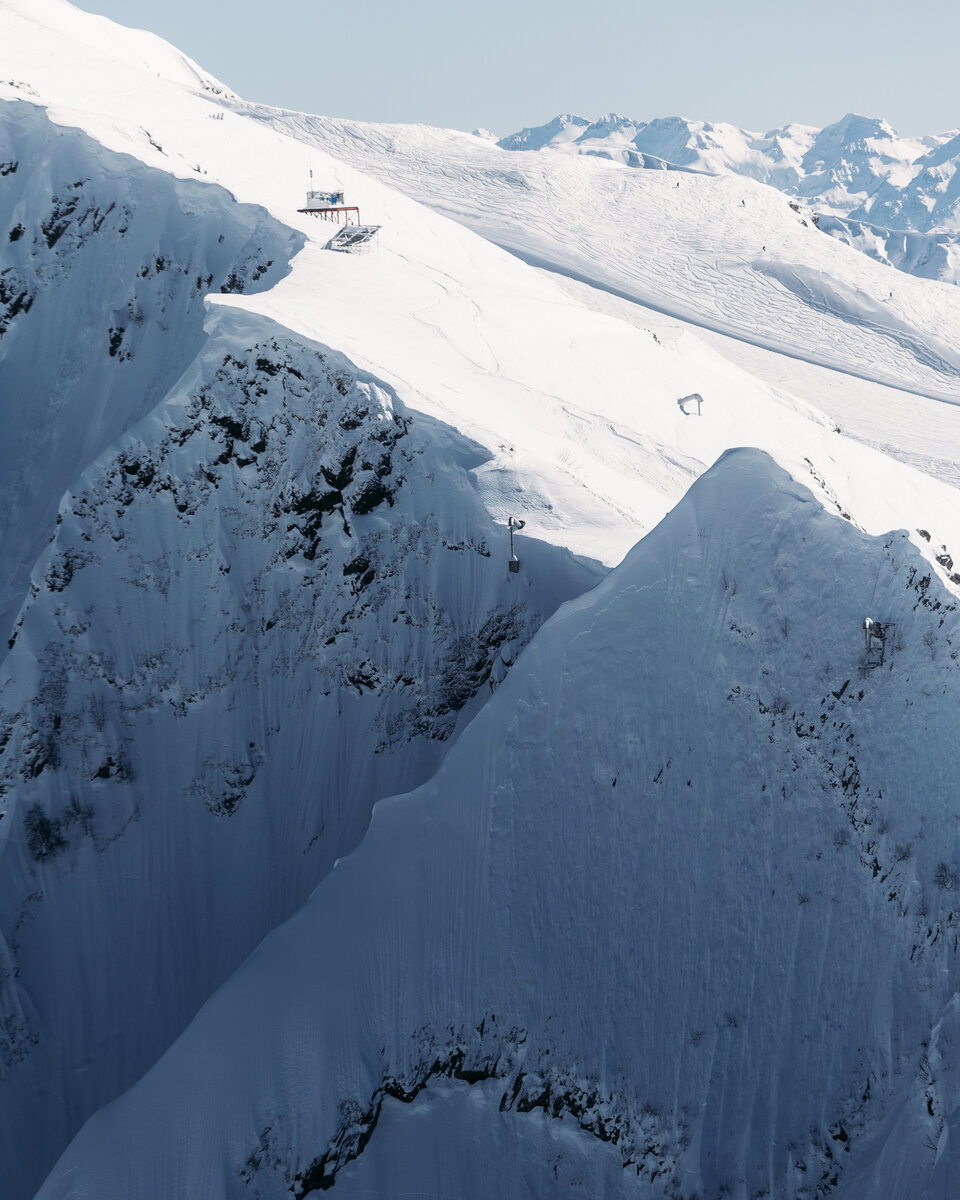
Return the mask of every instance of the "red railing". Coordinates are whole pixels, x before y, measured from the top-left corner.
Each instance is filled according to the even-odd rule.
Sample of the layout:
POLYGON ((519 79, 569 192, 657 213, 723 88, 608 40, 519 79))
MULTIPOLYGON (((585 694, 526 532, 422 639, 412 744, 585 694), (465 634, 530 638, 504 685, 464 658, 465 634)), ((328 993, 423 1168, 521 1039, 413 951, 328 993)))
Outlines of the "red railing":
POLYGON ((338 224, 351 225, 360 225, 359 207, 351 206, 342 206, 340 207, 318 208, 304 208, 296 211, 304 214, 308 214, 324 220, 329 220, 338 224))

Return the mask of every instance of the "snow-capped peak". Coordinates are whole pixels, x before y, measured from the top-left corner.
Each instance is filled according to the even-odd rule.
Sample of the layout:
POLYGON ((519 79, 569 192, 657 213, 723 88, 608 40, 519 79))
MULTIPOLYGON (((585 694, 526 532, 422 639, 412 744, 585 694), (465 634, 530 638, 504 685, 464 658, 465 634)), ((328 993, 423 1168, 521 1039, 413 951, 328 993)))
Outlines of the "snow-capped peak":
MULTIPOLYGON (((958 862, 933 760, 953 771, 958 508, 947 478, 960 380, 960 292, 894 273, 828 237, 772 187, 716 174, 627 170, 590 137, 587 154, 512 155, 481 137, 422 126, 369 126, 244 104, 168 46, 59 4, 0 3, 0 122, 0 326, 4 521, 28 534, 0 564, 20 603, 0 672, 0 1125, 4 1200, 28 1197, 67 1140, 99 1108, 45 1194, 145 1195, 303 1197, 337 1177, 338 1196, 368 1142, 360 1191, 467 1193, 478 1161, 547 1195, 560 1177, 590 1196, 676 1180, 805 1186, 850 1142, 866 1146, 873 1114, 922 1088, 919 1039, 946 1054, 958 862), (309 169, 379 228, 366 256, 333 253, 333 226, 300 209, 309 169), (855 438, 823 411, 826 396, 844 398, 855 438), (427 1186, 402 1182, 426 1144, 427 1186), (898 627, 884 664, 870 628, 898 627), (884 962, 884 991, 849 963, 884 962), (390 1109, 415 1100, 419 1134, 390 1109)), ((690 128, 697 154, 741 154, 728 126, 690 128)), ((918 1111, 930 1137, 951 1093, 936 1091, 918 1111)), ((580 139, 590 122, 568 116, 561 132, 580 139)))
POLYGON ((548 146, 555 147, 574 140, 591 124, 588 120, 573 114, 561 114, 543 126, 528 127, 497 142, 500 147, 510 150, 540 150, 548 146))
MULTIPOLYGON (((737 175, 768 183, 831 214, 922 233, 951 230, 960 237, 960 211, 952 195, 944 195, 943 177, 932 173, 945 166, 953 174, 960 158, 955 132, 908 138, 900 136, 886 120, 852 113, 821 129, 794 123, 759 134, 728 124, 669 117, 643 122, 614 115, 602 117, 573 136, 560 118, 538 129, 502 139, 498 144, 508 150, 553 149, 608 157, 632 167, 671 164, 693 170, 737 175), (625 134, 635 131, 627 146, 625 134)), ((960 260, 960 249, 945 254, 931 243, 920 271, 950 280, 960 279, 952 259, 960 260)), ((899 259, 906 270, 915 269, 909 255, 899 259)), ((896 261, 894 238, 889 245, 896 261)))

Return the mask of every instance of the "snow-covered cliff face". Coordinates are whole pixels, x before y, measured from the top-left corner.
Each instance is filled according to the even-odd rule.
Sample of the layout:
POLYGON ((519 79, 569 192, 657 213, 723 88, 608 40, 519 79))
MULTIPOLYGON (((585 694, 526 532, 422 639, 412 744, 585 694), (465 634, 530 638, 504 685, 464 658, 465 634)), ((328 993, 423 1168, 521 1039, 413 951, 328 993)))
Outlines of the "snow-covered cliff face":
POLYGON ((521 542, 522 571, 507 573, 508 542, 483 511, 465 469, 479 461, 478 449, 436 425, 406 416, 389 391, 334 352, 304 343, 260 318, 223 306, 211 320, 203 350, 173 393, 90 467, 61 503, 56 535, 39 562, 0 677, 3 815, 0 825, 0 927, 4 932, 0 1009, 0 1105, 10 1138, 3 1163, 10 1195, 24 1195, 85 1116, 136 1078, 261 937, 300 903, 335 860, 358 842, 377 797, 418 784, 432 772, 470 704, 497 684, 544 614, 598 577, 561 552, 521 542))
POLYGON ((906 232, 850 218, 821 214, 817 218, 818 228, 880 262, 919 277, 933 280, 950 281, 960 280, 960 239, 954 232, 948 231, 926 233, 906 232))
POLYGON ((110 153, 80 131, 54 126, 41 108, 21 100, 0 105, 0 417, 5 431, 0 443, 0 544, 3 548, 3 570, 0 574, 0 630, 5 641, 33 563, 49 536, 59 497, 85 466, 160 401, 201 346, 205 293, 258 291, 275 284, 303 239, 254 206, 240 206, 224 189, 149 169, 128 156, 110 153))
POLYGON ((338 1195, 480 1195, 497 1185, 513 1196, 569 1195, 865 1197, 886 1156, 899 1165, 885 1196, 942 1196, 957 1103, 956 1009, 960 855, 954 808, 960 749, 954 734, 960 688, 958 608, 902 533, 868 538, 823 507, 758 451, 728 453, 604 583, 548 621, 427 786, 380 805, 360 849, 339 864, 297 916, 267 940, 137 1087, 87 1125, 39 1193, 44 1200, 86 1196, 308 1197, 335 1182, 338 1195), (890 621, 883 666, 861 671, 864 615, 890 621))
MULTIPOLYGON (((604 157, 631 167, 658 167, 741 176, 771 185, 802 200, 810 209, 879 228, 874 235, 892 243, 882 260, 910 273, 953 283, 960 281, 960 187, 956 171, 960 161, 960 136, 955 133, 904 139, 885 121, 851 114, 820 130, 794 123, 759 135, 728 124, 693 121, 681 117, 661 118, 645 123, 609 114, 593 122, 567 114, 539 127, 527 128, 496 143, 505 150, 550 150, 604 157), (931 235, 921 240, 913 236, 911 249, 897 248, 896 241, 912 234, 931 235)), ((863 237, 851 237, 845 227, 828 220, 821 227, 870 254, 873 246, 863 237)))
MULTIPOLYGON (((917 611, 959 579, 956 491, 845 438, 822 411, 817 388, 791 395, 726 362, 688 331, 584 304, 497 243, 616 292, 849 371, 954 399, 960 388, 960 292, 890 272, 819 233, 778 192, 725 178, 633 171, 589 157, 515 155, 452 131, 364 126, 248 106, 158 41, 75 11, 65 0, 0 0, 0 90, 17 153, 3 154, 4 268, 13 271, 0 367, 18 387, 4 392, 37 479, 22 496, 35 549, 8 530, 4 552, 23 571, 9 650, 0 671, 0 1150, 4 1197, 27 1197, 84 1118, 142 1075, 257 943, 309 896, 365 830, 372 804, 423 784, 489 698, 496 704, 521 647, 564 600, 603 575, 561 547, 616 561, 725 449, 748 441, 764 448, 849 524, 850 543, 806 537, 832 560, 769 579, 763 490, 795 495, 780 475, 756 464, 747 504, 710 485, 694 503, 717 507, 703 578, 721 580, 688 603, 683 589, 701 572, 680 519, 667 526, 644 576, 594 642, 575 613, 547 642, 535 679, 549 679, 563 718, 547 724, 532 691, 516 709, 537 719, 482 725, 428 821, 404 819, 374 845, 357 890, 321 886, 306 920, 336 929, 333 941, 296 936, 292 965, 272 959, 254 1024, 301 1045, 275 1059, 281 1078, 222 1071, 216 1037, 192 1042, 211 1089, 183 1104, 179 1082, 151 1099, 140 1128, 188 1119, 174 1176, 150 1174, 148 1145, 138 1194, 360 1187, 448 1135, 451 1148, 428 1157, 444 1180, 505 1188, 511 1162, 544 1194, 557 1172, 594 1180, 593 1195, 625 1187, 619 1145, 652 1146, 643 1179, 671 1179, 692 1118, 659 1099, 664 1071, 651 1084, 627 1053, 626 1012, 650 1014, 636 1052, 655 1056, 663 1000, 665 1036, 675 1034, 676 993, 651 991, 648 979, 671 974, 674 909, 635 891, 650 918, 639 930, 617 924, 625 850, 651 812, 604 807, 650 758, 680 762, 690 709, 712 729, 688 661, 687 623, 715 638, 689 643, 721 712, 716 737, 724 743, 702 822, 727 850, 732 875, 746 859, 706 820, 744 781, 782 775, 782 746, 801 736, 765 723, 795 690, 807 700, 819 624, 805 624, 795 653, 793 613, 843 577, 846 549, 888 527, 912 531, 917 611), (296 213, 309 165, 382 225, 377 251, 361 259, 327 252, 324 225, 296 213), (571 956, 578 963, 558 1012, 587 1010, 598 988, 613 1037, 571 1015, 560 1040, 542 1031, 571 956), (344 1074, 312 1059, 331 988, 353 1021, 341 1029, 344 1074), (745 576, 782 591, 786 620, 771 647, 765 607, 731 611, 745 576), (655 946, 652 975, 610 982, 608 958, 636 945, 655 946), (506 572, 508 512, 554 545, 519 540, 520 573, 506 572), (436 1137, 419 1137, 402 1115, 433 1109, 436 1137), (764 673, 790 640, 779 701, 764 673), (194 1174, 199 1139, 217 1159, 208 1176, 194 1174), (558 1117, 528 1138, 527 1110, 558 1117), (473 813, 452 843, 444 814, 473 813), (431 996, 408 990, 407 969, 428 980, 431 996), (592 797, 582 824, 568 815, 578 796, 592 797), (376 181, 380 175, 462 225, 376 181)), ((952 458, 943 406, 910 395, 887 410, 890 442, 910 424, 915 462, 952 458)), ((719 1084, 683 1092, 708 1104, 724 1165, 728 1131, 766 1147, 769 1128, 717 1067, 719 1084)), ((740 1010, 708 971, 690 1038, 740 1010)), ((858 643, 866 585, 856 574, 830 662, 858 643)), ((121 1132, 72 1178, 97 1189, 118 1147, 139 1145, 121 1132)), ((829 776, 847 794, 833 741, 821 752, 834 766, 802 769, 812 795, 829 776)), ((830 930, 798 943, 794 977, 816 962, 830 930)), ((680 849, 643 865, 686 880, 680 849)), ((218 1035, 257 1033, 232 1006, 218 1035)), ((119 1102, 93 1128, 121 1129, 128 1102, 119 1102)), ((707 922, 700 946, 726 946, 722 924, 707 922)), ((828 674, 836 705, 851 705, 852 688, 828 674)), ((671 782, 681 816, 693 775, 671 782)), ((698 891, 679 906, 691 928, 698 920, 698 891)), ((683 847, 684 827, 670 826, 663 846, 683 847)))

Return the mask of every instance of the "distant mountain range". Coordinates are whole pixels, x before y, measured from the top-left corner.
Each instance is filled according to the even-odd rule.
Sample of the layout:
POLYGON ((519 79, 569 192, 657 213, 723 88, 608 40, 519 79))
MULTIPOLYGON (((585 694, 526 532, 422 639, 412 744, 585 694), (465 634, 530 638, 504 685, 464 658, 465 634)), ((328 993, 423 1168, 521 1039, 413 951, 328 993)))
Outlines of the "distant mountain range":
POLYGON ((920 276, 960 283, 960 131, 909 138, 900 136, 887 121, 851 114, 821 129, 793 123, 759 134, 730 125, 670 117, 644 122, 609 113, 592 122, 578 115, 562 114, 544 125, 522 129, 496 143, 506 150, 548 150, 602 157, 633 167, 741 175, 779 188, 828 218, 820 227, 876 258, 920 276))
MULTIPOLYGON (((335 1186, 334 1200, 555 1200, 953 1200, 960 1163, 960 739, 960 291, 892 270, 817 231, 807 199, 732 173, 706 145, 690 152, 635 125, 557 124, 570 148, 633 145, 652 171, 570 153, 514 155, 481 136, 423 126, 372 125, 248 104, 168 44, 55 0, 0 0, 0 920, 0 1200, 307 1200, 335 1186), (302 207, 309 174, 377 234, 362 255, 341 252, 338 226, 302 207)), ((782 138, 783 170, 814 179, 811 145, 782 138)), ((730 163, 750 158, 729 131, 720 139, 730 163)), ((854 221, 821 205, 819 225, 854 221)))

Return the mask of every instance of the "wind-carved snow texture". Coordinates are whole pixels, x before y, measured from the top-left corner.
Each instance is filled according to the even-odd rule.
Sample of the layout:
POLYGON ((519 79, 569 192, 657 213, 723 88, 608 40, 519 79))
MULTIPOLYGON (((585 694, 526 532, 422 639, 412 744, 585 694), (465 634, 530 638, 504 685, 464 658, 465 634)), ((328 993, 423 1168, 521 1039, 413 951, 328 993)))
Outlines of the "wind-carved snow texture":
POLYGON ((175 393, 91 467, 61 503, 56 536, 39 562, 0 677, 0 791, 8 804, 0 830, 6 840, 0 901, 4 962, 0 988, 0 1080, 5 1128, 16 1129, 22 1150, 9 1195, 23 1194, 85 1117, 142 1073, 218 983, 361 837, 376 797, 420 782, 434 769, 472 700, 495 687, 545 614, 598 577, 564 553, 525 542, 523 575, 508 575, 506 538, 485 515, 465 469, 478 460, 477 450, 432 421, 414 420, 384 387, 329 349, 306 345, 259 317, 222 307, 211 320, 208 344, 175 393), (88 1063, 75 1086, 69 1069, 88 1063))
POLYGON ((255 207, 238 205, 222 187, 181 180, 104 149, 83 133, 52 125, 43 109, 25 102, 7 102, 0 112, 0 265, 0 409, 5 433, 0 443, 0 544, 4 560, 0 589, 0 632, 5 641, 32 565, 50 535, 60 495, 91 461, 162 398, 201 347, 205 293, 256 291, 274 285, 303 239, 255 207))
MULTIPOLYGON (((404 411, 376 377, 256 316, 248 298, 209 301, 208 343, 199 330, 201 292, 235 289, 246 236, 256 248, 246 287, 268 285, 301 240, 215 189, 174 183, 37 119, 41 154, 0 152, 0 188, 37 175, 0 248, 58 266, 75 230, 100 225, 68 261, 86 263, 34 298, 26 277, 7 280, 5 346, 42 365, 94 363, 51 420, 76 455, 54 542, 37 563, 0 690, 9 806, 0 823, 3 1191, 20 1200, 91 1111, 136 1079, 132 1091, 91 1118, 42 1195, 291 1197, 334 1186, 352 1195, 644 1195, 913 1196, 883 1185, 891 1157, 916 1193, 946 1174, 958 1108, 955 995, 960 860, 955 833, 957 615, 933 565, 956 584, 950 498, 807 420, 741 372, 727 374, 661 322, 662 345, 567 302, 526 268, 323 157, 323 170, 384 219, 382 255, 350 263, 309 241, 290 280, 259 303, 277 319, 340 346, 500 452, 516 456, 498 511, 553 514, 555 540, 650 524, 709 460, 749 431, 836 506, 840 521, 756 451, 728 454, 613 577, 541 630, 495 691, 539 617, 596 577, 536 543, 519 541, 520 575, 505 572, 506 536, 486 519, 467 471, 482 455, 448 428, 404 411), (145 292, 154 367, 121 295, 97 280, 99 261, 145 292), (864 616, 895 622, 882 668, 860 671, 864 616), (222 259, 222 283, 157 239, 171 233, 222 259), (928 527, 922 560, 900 535, 864 536, 903 523, 928 527), (604 504, 554 503, 567 471, 604 504), (118 177, 131 181, 131 225, 110 227, 118 177), (365 843, 322 876, 359 838, 372 802, 386 793, 365 843), (87 328, 73 319, 90 297, 109 311, 87 328), (675 401, 704 394, 703 419, 684 419, 675 401), (243 957, 320 883, 306 907, 243 957), (198 318, 186 333, 168 317, 187 306, 198 318), (117 399, 109 432, 95 403, 117 399)), ((237 194, 291 213, 310 149, 271 129, 323 142, 517 250, 633 298, 854 371, 956 399, 958 292, 891 273, 818 233, 802 205, 744 181, 505 153, 454 132, 360 126, 246 107, 168 49, 49 0, 0 0, 9 75, 28 75, 56 114, 166 169, 210 174, 237 194)), ((886 440, 928 420, 908 401, 886 440)), ((830 133, 841 142, 875 136, 856 120, 830 133)))
POLYGON ((468 1086, 491 1082, 496 1085, 499 1112, 515 1114, 541 1113, 548 1118, 575 1123, 580 1131, 616 1148, 621 1168, 650 1185, 659 1178, 666 1195, 679 1195, 679 1162, 688 1144, 687 1119, 668 1120, 636 1098, 606 1090, 598 1078, 587 1079, 544 1058, 531 1065, 526 1059, 526 1031, 514 1027, 502 1028, 495 1013, 485 1013, 474 1029, 419 1030, 411 1039, 406 1070, 395 1071, 385 1062, 380 1083, 364 1103, 352 1098, 341 1102, 337 1129, 326 1150, 294 1175, 288 1166, 296 1157, 289 1123, 282 1114, 262 1131, 258 1145, 237 1173, 240 1180, 252 1190, 247 1194, 259 1198, 271 1175, 280 1180, 295 1200, 332 1188, 345 1167, 360 1157, 377 1131, 385 1101, 391 1099, 412 1105, 426 1088, 448 1078, 468 1086))
MULTIPOLYGON (((505 1177, 504 1122, 523 1123, 539 1160, 551 1151, 547 1126, 567 1131, 597 1169, 616 1153, 621 1181, 643 1197, 866 1197, 885 1156, 910 1164, 912 1184, 889 1195, 945 1198, 943 1133, 958 1120, 960 1061, 953 1043, 960 874, 952 782, 960 770, 954 718, 960 698, 960 623, 953 599, 903 534, 871 538, 831 513, 759 451, 730 451, 606 580, 547 622, 424 787, 379 804, 365 840, 220 991, 138 1087, 88 1124, 39 1195, 45 1199, 204 1192, 211 1197, 303 1197, 329 1186, 398 1197, 412 1180, 426 1194, 458 1194, 460 1158, 470 1161, 473 1195, 505 1177), (896 624, 883 666, 862 670, 864 616, 896 624), (443 1153, 444 1112, 471 1097, 455 1156, 443 1153), (427 1149, 412 1169, 401 1150, 407 1138, 427 1149)), ((516 1196, 545 1194, 518 1178, 516 1196)))

